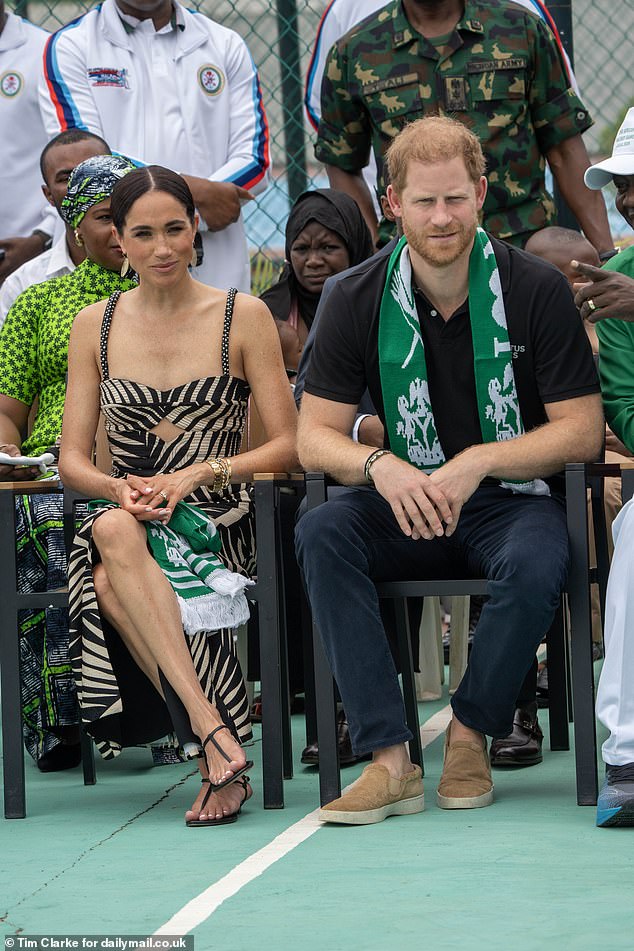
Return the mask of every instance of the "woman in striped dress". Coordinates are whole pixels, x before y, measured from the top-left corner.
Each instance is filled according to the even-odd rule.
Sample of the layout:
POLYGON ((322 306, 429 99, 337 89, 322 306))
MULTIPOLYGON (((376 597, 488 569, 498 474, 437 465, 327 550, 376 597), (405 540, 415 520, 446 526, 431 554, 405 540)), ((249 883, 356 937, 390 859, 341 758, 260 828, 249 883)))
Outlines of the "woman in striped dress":
POLYGON ((191 193, 181 176, 155 165, 129 173, 129 184, 112 192, 112 214, 116 235, 140 283, 131 293, 113 294, 107 303, 88 307, 75 319, 69 351, 69 379, 59 468, 65 484, 104 503, 79 528, 69 565, 72 663, 84 722, 105 758, 115 756, 122 747, 162 736, 174 726, 183 744, 203 745, 200 767, 203 787, 187 817, 188 825, 211 825, 234 820, 252 789, 244 778, 246 757, 240 744, 251 736, 246 695, 229 628, 183 631, 185 590, 173 589, 173 572, 163 570, 147 548, 158 529, 181 516, 183 499, 213 519, 223 545, 217 556, 230 571, 248 575, 255 571, 253 516, 248 490, 234 480, 247 481, 255 471, 283 471, 295 467, 295 410, 283 366, 277 333, 269 311, 253 297, 213 289, 194 280, 189 271, 197 222, 191 193), (250 392, 257 404, 269 438, 262 447, 239 455, 250 392), (111 475, 100 474, 90 460, 101 409, 114 462, 111 475))

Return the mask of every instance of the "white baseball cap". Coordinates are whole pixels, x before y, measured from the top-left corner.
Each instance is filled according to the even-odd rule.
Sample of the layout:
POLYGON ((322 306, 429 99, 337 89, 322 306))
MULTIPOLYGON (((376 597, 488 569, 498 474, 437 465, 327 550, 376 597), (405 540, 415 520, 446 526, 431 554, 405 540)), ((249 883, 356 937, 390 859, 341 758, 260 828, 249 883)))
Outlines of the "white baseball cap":
POLYGON ((614 141, 613 150, 611 157, 590 167, 585 171, 584 180, 587 187, 594 190, 599 190, 611 182, 614 175, 634 175, 634 106, 628 111, 614 141))

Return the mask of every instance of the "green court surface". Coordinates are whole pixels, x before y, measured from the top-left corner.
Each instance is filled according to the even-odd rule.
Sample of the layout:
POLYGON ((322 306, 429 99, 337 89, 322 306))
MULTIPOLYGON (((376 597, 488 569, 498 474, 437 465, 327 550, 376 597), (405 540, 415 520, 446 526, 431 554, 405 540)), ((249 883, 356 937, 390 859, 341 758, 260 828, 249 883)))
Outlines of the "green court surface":
MULTIPOLYGON (((197 782, 189 765, 152 767, 149 750, 127 750, 113 763, 98 762, 98 785, 84 788, 80 769, 44 776, 27 761, 28 819, 0 821, 0 935, 107 935, 193 934, 195 951, 376 951, 395 948, 474 951, 552 949, 588 951, 634 947, 634 830, 595 828, 595 809, 576 807, 573 753, 546 753, 542 765, 519 771, 495 773, 496 803, 488 809, 446 812, 435 806, 435 791, 442 764, 442 732, 425 750, 426 812, 367 827, 322 827, 311 814, 318 805, 317 772, 297 765, 295 779, 286 783, 286 809, 263 811, 259 779, 259 727, 255 727, 253 784, 256 792, 236 824, 214 829, 187 829, 182 816, 196 795, 197 782)), ((448 704, 446 698, 420 707, 421 721, 429 719, 448 704)), ((297 761, 303 742, 303 720, 295 716, 293 728, 297 761)), ((352 782, 362 767, 344 770, 344 783, 352 782)), ((547 736, 547 712, 539 713, 547 736)))

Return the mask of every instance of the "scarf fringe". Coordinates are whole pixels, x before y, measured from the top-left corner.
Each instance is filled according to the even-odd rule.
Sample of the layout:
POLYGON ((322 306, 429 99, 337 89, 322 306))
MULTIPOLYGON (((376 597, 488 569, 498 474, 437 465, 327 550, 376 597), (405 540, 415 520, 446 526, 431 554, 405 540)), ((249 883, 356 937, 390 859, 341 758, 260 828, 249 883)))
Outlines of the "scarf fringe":
POLYGON ((509 489, 516 494, 551 496, 550 488, 544 480, 540 479, 536 479, 531 481, 523 483, 514 483, 503 481, 500 482, 501 487, 509 489))
POLYGON ((220 595, 227 596, 233 598, 243 592, 245 588, 254 584, 253 581, 238 573, 224 568, 214 571, 205 578, 205 584, 214 591, 220 595))
POLYGON ((211 632, 226 628, 235 628, 248 621, 250 614, 248 603, 243 590, 239 595, 230 598, 214 592, 198 597, 185 600, 177 594, 177 599, 181 615, 185 635, 192 636, 202 631, 211 632))

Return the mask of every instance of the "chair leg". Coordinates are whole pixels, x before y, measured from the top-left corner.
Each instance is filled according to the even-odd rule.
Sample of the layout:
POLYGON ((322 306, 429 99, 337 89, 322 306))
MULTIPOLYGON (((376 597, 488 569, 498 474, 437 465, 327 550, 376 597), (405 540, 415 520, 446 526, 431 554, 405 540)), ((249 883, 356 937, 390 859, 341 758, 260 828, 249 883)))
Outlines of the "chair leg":
MULTIPOLYGON (((10 544, 2 554, 3 562, 0 574, 0 603, 2 607, 0 614, 0 696, 2 707, 2 736, 4 779, 4 814, 7 819, 26 817, 24 754, 22 730, 18 618, 16 598, 16 556, 15 545, 10 544)), ((0 491, 0 527, 4 538, 15 539, 15 508, 13 491, 0 491)))
POLYGON ((320 635, 316 625, 313 625, 313 652, 314 658, 317 735, 319 758, 320 801, 322 806, 338 798, 341 793, 341 788, 336 724, 336 711, 334 681, 320 635))
POLYGON ((416 695, 418 700, 422 701, 439 699, 442 694, 442 683, 440 674, 442 662, 442 637, 440 629, 440 615, 437 597, 428 597, 424 599, 419 635, 419 673, 415 673, 416 695))
POLYGON ((258 556, 258 608, 260 651, 260 667, 262 706, 262 750, 263 796, 265 808, 284 808, 283 775, 283 735, 279 611, 278 593, 275 586, 276 576, 275 559, 276 555, 275 534, 274 486, 271 481, 255 481, 256 513, 256 540, 258 556))
POLYGON ((468 658, 468 641, 470 600, 469 596, 452 597, 451 618, 450 659, 449 692, 451 696, 457 689, 466 669, 468 658))
POLYGON ((589 580, 588 533, 585 471, 583 467, 576 469, 571 466, 566 471, 567 518, 570 549, 570 565, 568 583, 568 594, 571 630, 570 645, 575 752, 577 783, 577 800, 579 805, 596 805, 598 790, 596 737, 594 703, 594 676, 592 656, 590 587, 589 580))
POLYGON ((565 615, 565 641, 564 641, 566 665, 566 678, 568 722, 573 723, 572 681, 571 676, 570 630, 569 608, 565 615))
POLYGON ((81 736, 81 752, 83 775, 84 785, 96 785, 96 775, 94 749, 92 738, 88 733, 82 731, 81 736))
POLYGON ((279 515, 279 488, 275 487, 273 497, 276 504, 275 512, 276 546, 278 557, 273 563, 274 577, 273 583, 278 599, 279 643, 281 699, 282 725, 282 745, 283 779, 293 779, 293 762, 290 693, 288 669, 288 646, 286 616, 285 576, 284 570, 280 520, 279 515))
POLYGON ((310 610, 305 592, 302 587, 301 602, 302 636, 303 646, 304 690, 305 704, 305 719, 306 741, 307 746, 315 742, 317 734, 315 693, 314 680, 315 676, 314 669, 312 622, 310 610))
POLYGON ((435 621, 437 641, 437 651, 440 683, 444 686, 445 680, 445 673, 442 625, 444 614, 440 597, 432 597, 433 613, 435 621))
POLYGON ((404 702, 408 727, 412 733, 412 738, 409 743, 411 761, 423 768, 423 758, 416 693, 416 685, 412 654, 408 611, 406 598, 396 598, 394 603, 404 702))
POLYGON ((564 609, 563 599, 558 608, 547 636, 548 679, 549 685, 549 703, 550 747, 552 751, 568 750, 570 746, 569 739, 566 664, 564 609))

